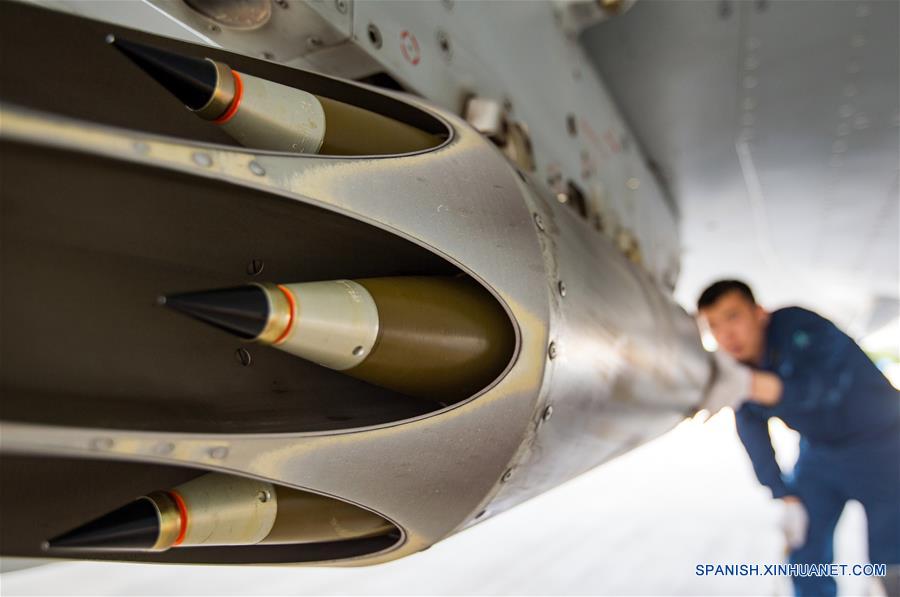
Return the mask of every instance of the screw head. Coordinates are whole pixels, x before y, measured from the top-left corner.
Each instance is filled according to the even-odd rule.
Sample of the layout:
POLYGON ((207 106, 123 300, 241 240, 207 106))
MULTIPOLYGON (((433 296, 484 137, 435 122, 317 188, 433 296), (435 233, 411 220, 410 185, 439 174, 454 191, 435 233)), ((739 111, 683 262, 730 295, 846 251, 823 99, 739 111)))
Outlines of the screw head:
POLYGON ((549 344, 548 351, 548 355, 550 359, 555 359, 558 353, 558 350, 556 345, 554 341, 549 344))
POLYGON ((558 283, 558 291, 561 297, 565 297, 567 293, 567 289, 565 283, 561 279, 558 283))
POLYGON ((251 364, 252 360, 250 353, 244 348, 238 348, 235 353, 236 358, 239 363, 243 366, 248 366, 251 364))
POLYGON ((540 231, 544 231, 545 229, 543 219, 540 214, 534 214, 534 221, 536 226, 540 231))
POLYGON ((258 176, 265 176, 266 172, 262 165, 254 160, 249 163, 248 167, 252 173, 258 176))
POLYGON ((262 503, 266 503, 267 502, 271 499, 271 495, 269 491, 264 490, 260 490, 257 495, 258 500, 262 503))
POLYGON ((248 275, 253 276, 257 276, 263 271, 264 267, 264 261, 260 259, 252 259, 248 264, 246 270, 248 275))
POLYGON ((345 14, 348 10, 348 5, 346 1, 347 0, 336 0, 335 3, 336 8, 340 13, 345 14))
POLYGON ((501 483, 505 483, 509 481, 512 477, 513 473, 512 469, 507 469, 504 473, 501 478, 501 483))
POLYGON ((541 416, 541 420, 544 422, 548 421, 551 418, 553 411, 552 405, 548 405, 544 410, 541 416))

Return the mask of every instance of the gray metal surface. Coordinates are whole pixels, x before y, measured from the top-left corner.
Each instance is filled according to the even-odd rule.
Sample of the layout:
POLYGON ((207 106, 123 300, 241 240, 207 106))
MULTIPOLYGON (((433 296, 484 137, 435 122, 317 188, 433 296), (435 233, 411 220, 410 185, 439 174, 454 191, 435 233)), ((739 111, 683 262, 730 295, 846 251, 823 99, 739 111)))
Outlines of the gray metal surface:
POLYGON ((854 333, 863 333, 871 311, 883 300, 897 301, 900 285, 900 221, 897 179, 900 160, 900 4, 892 1, 678 2, 640 1, 628 13, 585 32, 583 43, 648 154, 661 164, 684 211, 685 271, 677 295, 684 304, 692 304, 705 284, 718 277, 739 274, 757 286, 766 305, 800 302, 831 316, 854 333))

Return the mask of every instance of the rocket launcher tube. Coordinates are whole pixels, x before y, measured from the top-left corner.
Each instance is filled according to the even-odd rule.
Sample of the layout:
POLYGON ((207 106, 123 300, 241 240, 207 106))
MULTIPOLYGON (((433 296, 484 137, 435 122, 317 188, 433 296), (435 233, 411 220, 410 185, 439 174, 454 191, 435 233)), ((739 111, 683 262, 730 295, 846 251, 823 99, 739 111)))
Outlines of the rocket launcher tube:
POLYGON ((365 109, 231 69, 228 65, 214 60, 193 58, 110 36, 108 40, 134 63, 180 99, 193 113, 215 123, 242 145, 251 148, 298 153, 323 153, 337 155, 378 155, 413 152, 437 146, 441 140, 436 136, 399 121, 365 109))
POLYGON ((485 289, 471 279, 461 276, 407 276, 273 285, 267 284, 247 286, 265 294, 265 300, 249 300, 240 288, 185 293, 166 297, 163 303, 190 316, 227 330, 219 313, 227 308, 234 320, 232 333, 279 349, 371 383, 409 395, 439 400, 458 399, 468 396, 486 386, 500 374, 512 357, 515 341, 513 327, 504 310, 485 289), (262 331, 254 338, 247 335, 243 321, 259 321, 262 331), (246 313, 247 306, 265 304, 264 313, 246 313))
POLYGON ((47 546, 52 549, 74 549, 112 551, 165 551, 174 547, 307 543, 345 540, 380 535, 394 530, 393 525, 376 514, 333 498, 286 488, 278 488, 268 482, 218 473, 208 473, 167 491, 155 491, 101 517, 51 540, 47 546))

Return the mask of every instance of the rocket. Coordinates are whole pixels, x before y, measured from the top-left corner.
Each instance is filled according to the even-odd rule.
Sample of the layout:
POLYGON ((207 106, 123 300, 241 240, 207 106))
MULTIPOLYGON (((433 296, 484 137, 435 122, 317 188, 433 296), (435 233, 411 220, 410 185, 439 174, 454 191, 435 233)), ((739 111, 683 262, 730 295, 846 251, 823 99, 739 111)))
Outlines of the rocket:
POLYGON ((49 550, 134 551, 161 552, 174 547, 304 543, 347 540, 381 535, 394 530, 395 526, 376 514, 342 501, 312 493, 280 487, 264 481, 218 473, 207 473, 172 489, 152 492, 100 517, 50 540, 44 546, 49 550))
POLYGON ((335 155, 373 155, 415 152, 437 146, 441 138, 394 119, 353 105, 234 70, 224 63, 207 58, 202 59, 170 52, 110 35, 107 41, 182 102, 196 115, 217 125, 242 145, 249 148, 297 153, 319 153, 335 155))
POLYGON ((244 339, 270 346, 377 385, 409 395, 437 399, 458 399, 477 392, 498 377, 512 358, 515 341, 514 330, 506 313, 486 290, 470 278, 462 276, 405 276, 348 280, 335 280, 280 284, 268 283, 163 296, 158 303, 244 339))

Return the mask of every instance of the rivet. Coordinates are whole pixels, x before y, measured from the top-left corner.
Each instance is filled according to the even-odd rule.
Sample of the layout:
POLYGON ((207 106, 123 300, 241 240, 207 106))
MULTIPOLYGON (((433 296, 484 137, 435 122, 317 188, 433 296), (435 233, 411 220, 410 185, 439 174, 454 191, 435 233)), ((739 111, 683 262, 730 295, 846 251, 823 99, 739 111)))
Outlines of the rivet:
POLYGON ((211 458, 220 460, 226 458, 228 454, 228 448, 223 446, 218 446, 209 449, 208 453, 211 458))
POLYGON ((553 412, 553 409, 551 405, 548 405, 544 410, 542 414, 541 418, 543 422, 547 422, 551 417, 553 412))
POLYGON ((536 226, 540 231, 544 231, 545 229, 543 218, 539 215, 541 214, 534 214, 534 221, 536 226))
POLYGON ((267 502, 271 499, 271 495, 269 491, 262 490, 260 491, 259 491, 257 496, 259 501, 263 503, 267 502))
POLYGON ((246 270, 247 274, 251 276, 256 276, 260 274, 263 270, 265 265, 263 260, 259 259, 252 259, 248 264, 246 270))
POLYGON ((563 192, 556 193, 556 197, 559 203, 565 203, 567 202, 569 198, 567 193, 563 192))
POLYGON ((501 483, 505 483, 509 481, 512 477, 513 473, 512 469, 507 469, 504 473, 501 478, 501 483))
POLYGON ((213 164, 212 159, 208 154, 200 152, 196 152, 192 154, 192 159, 195 164, 202 167, 209 167, 213 164))
POLYGON ((238 348, 235 353, 236 358, 239 363, 243 366, 250 366, 252 359, 250 353, 244 348, 238 348))
POLYGON ((474 518, 476 519, 480 519, 481 518, 486 514, 486 510, 482 510, 476 514, 474 518))
POLYGON ((569 135, 573 137, 577 136, 577 121, 575 115, 570 113, 566 117, 566 128, 569 135))
POLYGON ((558 351, 557 347, 554 341, 549 344, 548 351, 548 355, 550 359, 552 359, 556 358, 558 351))
POLYGON ((561 297, 565 297, 567 293, 567 289, 565 283, 561 279, 558 283, 558 291, 561 297))
POLYGON ((364 352, 364 350, 363 346, 356 346, 352 351, 353 356, 361 356, 364 352))
POLYGON ((254 160, 249 163, 249 168, 252 173, 258 176, 264 176, 266 173, 265 169, 256 161, 254 160))
POLYGON ((114 445, 114 441, 110 438, 104 437, 96 438, 90 441, 90 445, 91 449, 98 450, 106 450, 110 449, 114 445))
POLYGON ((311 36, 306 39, 306 44, 307 48, 313 50, 322 46, 323 42, 321 38, 317 36, 311 36))
POLYGON ((347 0, 336 0, 335 3, 336 8, 339 12, 343 14, 347 13, 348 9, 348 5, 346 1, 347 0))

